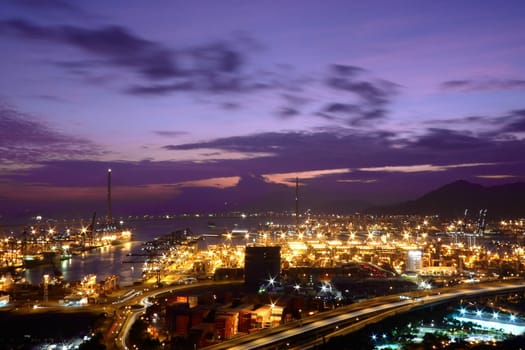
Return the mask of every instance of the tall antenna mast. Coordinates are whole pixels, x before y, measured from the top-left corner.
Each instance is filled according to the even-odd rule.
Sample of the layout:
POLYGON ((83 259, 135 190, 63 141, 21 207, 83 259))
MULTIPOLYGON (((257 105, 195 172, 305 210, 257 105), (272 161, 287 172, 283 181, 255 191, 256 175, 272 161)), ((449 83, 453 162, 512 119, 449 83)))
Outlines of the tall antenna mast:
POLYGON ((298 232, 299 228, 299 180, 297 176, 296 178, 296 190, 295 203, 295 207, 296 225, 296 232, 298 232))
POLYGON ((108 175, 107 192, 107 224, 110 225, 112 224, 112 217, 111 204, 112 206, 111 199, 111 173, 112 171, 109 167, 108 171, 108 175))

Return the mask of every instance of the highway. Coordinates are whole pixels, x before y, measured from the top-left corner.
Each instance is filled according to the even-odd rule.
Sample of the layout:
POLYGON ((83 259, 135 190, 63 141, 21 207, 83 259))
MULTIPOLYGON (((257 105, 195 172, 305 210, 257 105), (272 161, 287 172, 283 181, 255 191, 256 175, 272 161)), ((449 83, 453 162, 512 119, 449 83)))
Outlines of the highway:
POLYGON ((416 294, 410 299, 401 299, 399 295, 375 298, 332 311, 323 313, 311 318, 303 320, 302 324, 294 322, 294 323, 268 329, 227 341, 217 345, 206 347, 207 350, 229 349, 236 350, 276 348, 281 344, 288 346, 294 346, 294 340, 303 339, 321 338, 317 343, 321 342, 336 334, 340 335, 346 332, 355 330, 355 326, 359 321, 359 328, 369 323, 377 322, 386 317, 415 309, 449 301, 460 298, 471 297, 479 295, 503 292, 510 292, 516 290, 525 289, 525 283, 510 282, 506 283, 477 284, 462 285, 452 288, 428 290, 426 295, 416 294))
MULTIPOLYGON (((420 291, 373 298, 295 321, 276 327, 263 329, 254 333, 237 337, 206 348, 207 350, 234 349, 274 349, 285 344, 290 349, 305 349, 321 343, 334 336, 347 334, 370 324, 378 322, 387 317, 415 309, 446 302, 456 299, 473 297, 484 294, 493 294, 521 290, 525 290, 525 282, 517 280, 501 282, 464 284, 453 287, 420 291)), ((218 282, 210 281, 187 285, 162 287, 157 289, 139 288, 129 291, 120 299, 110 304, 100 304, 95 307, 101 310, 110 313, 114 311, 117 316, 113 326, 108 332, 106 343, 110 349, 114 347, 124 350, 130 350, 126 343, 133 323, 145 312, 151 298, 155 298, 167 293, 197 288, 205 288, 209 286, 242 284, 242 281, 230 281, 218 282)), ((42 312, 53 310, 64 312, 78 312, 79 308, 67 308, 61 306, 30 309, 29 312, 42 312)))

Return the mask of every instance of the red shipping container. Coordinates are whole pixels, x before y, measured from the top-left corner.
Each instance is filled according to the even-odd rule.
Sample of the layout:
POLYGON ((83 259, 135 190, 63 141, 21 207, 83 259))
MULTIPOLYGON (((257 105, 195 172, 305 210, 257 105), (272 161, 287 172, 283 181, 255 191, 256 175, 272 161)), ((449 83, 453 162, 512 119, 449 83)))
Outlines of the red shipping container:
POLYGON ((176 318, 176 322, 175 333, 177 334, 184 335, 188 335, 189 326, 190 322, 190 319, 188 315, 177 315, 176 318))

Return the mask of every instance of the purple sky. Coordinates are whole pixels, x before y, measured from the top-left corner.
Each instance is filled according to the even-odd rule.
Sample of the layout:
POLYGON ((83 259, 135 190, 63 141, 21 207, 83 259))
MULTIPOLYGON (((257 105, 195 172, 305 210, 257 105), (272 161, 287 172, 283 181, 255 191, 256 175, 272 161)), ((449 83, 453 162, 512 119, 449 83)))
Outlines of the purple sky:
POLYGON ((301 177, 303 207, 346 210, 414 198, 458 178, 488 185, 524 180, 525 97, 525 5, 524 1, 131 1, 5 0, 0 5, 0 216, 40 213, 44 214, 87 215, 94 210, 104 211, 106 168, 113 168, 115 211, 120 214, 249 209, 294 209, 293 178, 301 177))

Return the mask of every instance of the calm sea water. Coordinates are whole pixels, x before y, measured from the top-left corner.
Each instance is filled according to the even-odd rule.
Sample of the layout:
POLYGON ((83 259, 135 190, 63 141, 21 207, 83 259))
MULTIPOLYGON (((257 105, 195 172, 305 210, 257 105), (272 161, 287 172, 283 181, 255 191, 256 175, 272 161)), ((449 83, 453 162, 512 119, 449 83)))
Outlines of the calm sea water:
POLYGON ((199 242, 199 247, 203 248, 208 244, 214 244, 220 241, 220 234, 228 230, 237 229, 243 229, 255 231, 270 221, 277 222, 281 224, 292 224, 295 219, 290 217, 282 218, 249 217, 248 218, 182 218, 168 220, 129 222, 129 227, 133 228, 133 241, 115 246, 109 246, 79 255, 74 256, 70 259, 61 261, 59 266, 41 266, 26 270, 24 276, 29 283, 38 284, 43 281, 43 275, 48 274, 52 276, 60 270, 65 281, 81 280, 85 275, 92 274, 98 275, 96 280, 100 281, 109 276, 114 275, 118 276, 120 285, 124 286, 133 284, 134 281, 140 280, 142 272, 142 262, 130 263, 123 262, 132 260, 128 254, 140 251, 143 242, 166 235, 178 230, 187 230, 188 234, 197 235, 204 235, 205 239, 199 242))

